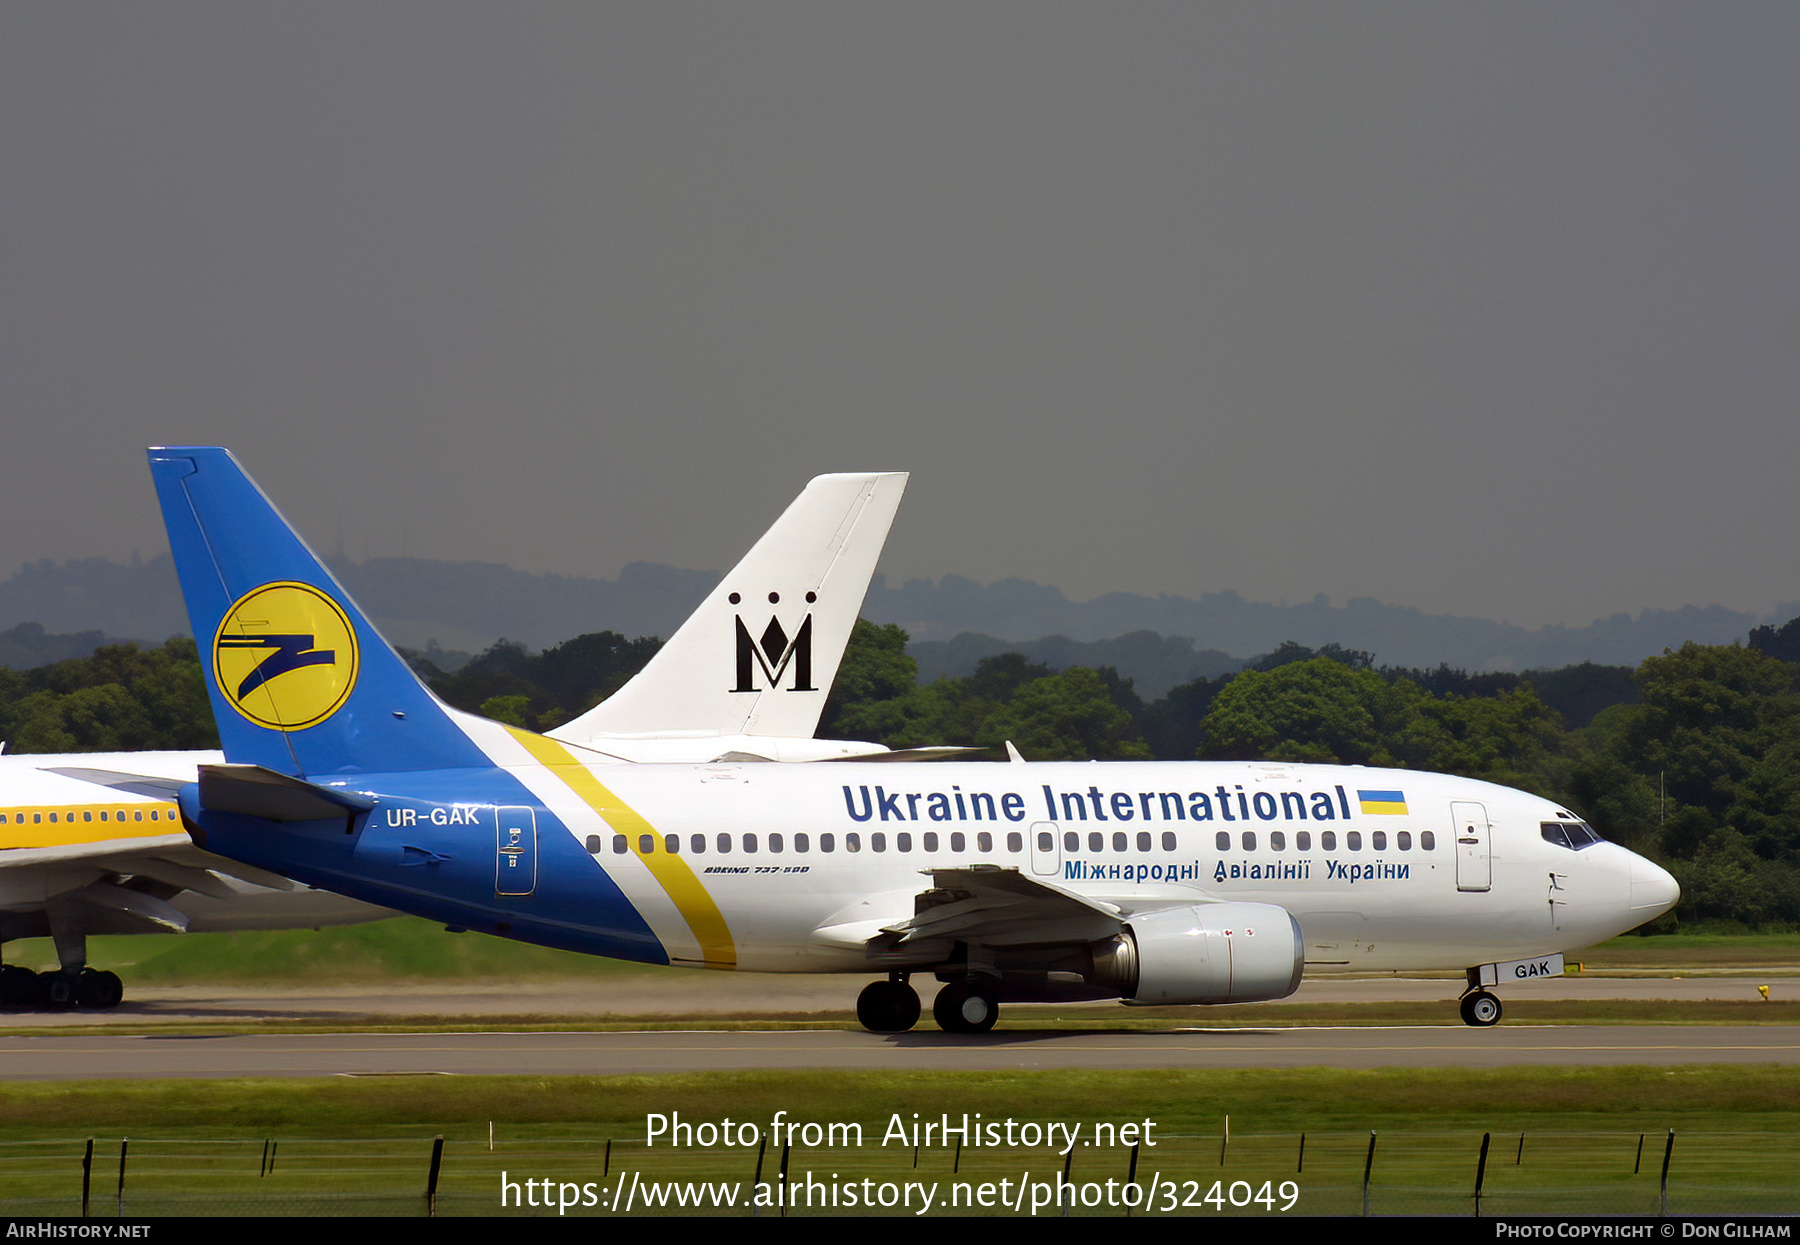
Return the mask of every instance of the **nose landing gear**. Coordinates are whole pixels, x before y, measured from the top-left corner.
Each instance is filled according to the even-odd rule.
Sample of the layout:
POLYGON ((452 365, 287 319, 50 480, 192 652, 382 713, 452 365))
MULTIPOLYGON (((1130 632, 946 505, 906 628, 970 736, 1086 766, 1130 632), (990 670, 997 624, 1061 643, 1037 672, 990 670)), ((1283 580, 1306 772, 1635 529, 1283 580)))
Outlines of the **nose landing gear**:
POLYGON ((1476 990, 1463 996, 1460 1002, 1460 1013, 1465 1024, 1476 1027, 1491 1027, 1500 1021, 1503 1011, 1501 1002, 1497 996, 1485 990, 1476 990))

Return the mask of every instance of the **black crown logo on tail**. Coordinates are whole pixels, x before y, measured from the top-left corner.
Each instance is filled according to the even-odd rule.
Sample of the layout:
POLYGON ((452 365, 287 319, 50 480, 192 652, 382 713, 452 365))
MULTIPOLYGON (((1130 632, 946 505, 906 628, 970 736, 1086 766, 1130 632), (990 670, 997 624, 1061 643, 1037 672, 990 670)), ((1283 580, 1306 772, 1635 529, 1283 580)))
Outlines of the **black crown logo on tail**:
MULTIPOLYGON (((756 673, 760 670, 765 686, 771 690, 778 687, 791 664, 794 684, 787 690, 799 692, 818 691, 812 680, 812 616, 809 612, 791 641, 777 616, 772 615, 760 638, 753 637, 741 615, 734 615, 737 684, 730 691, 746 693, 757 693, 756 673)), ((741 602, 741 595, 734 592, 727 598, 734 606, 741 602)), ((779 604, 779 592, 769 592, 770 605, 779 604)), ((817 600, 816 593, 808 592, 805 598, 809 605, 817 600)))

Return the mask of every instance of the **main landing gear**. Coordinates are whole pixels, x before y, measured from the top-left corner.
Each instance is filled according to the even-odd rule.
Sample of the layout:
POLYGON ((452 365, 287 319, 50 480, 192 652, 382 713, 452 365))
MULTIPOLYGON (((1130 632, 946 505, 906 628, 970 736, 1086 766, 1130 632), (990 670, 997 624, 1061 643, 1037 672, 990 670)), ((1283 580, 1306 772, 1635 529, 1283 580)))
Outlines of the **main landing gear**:
POLYGON ((117 1006, 122 999, 123 987, 121 979, 112 972, 83 968, 78 971, 53 971, 36 973, 21 967, 9 965, 0 969, 0 1005, 25 1008, 69 1009, 79 1007, 86 1009, 107 1009, 117 1006))
POLYGON ((1502 1005, 1498 997, 1487 991, 1478 989, 1463 996, 1460 1002, 1460 1013, 1465 1024, 1476 1027, 1489 1027, 1497 1024, 1502 1017, 1502 1005))
MULTIPOLYGON (((870 983, 858 996, 857 1013, 860 1024, 873 1033, 896 1033, 910 1031, 921 1016, 921 1005, 917 993, 908 983, 907 974, 895 972, 889 980, 870 983)), ((968 980, 947 984, 939 991, 933 1005, 933 1016, 940 1029, 950 1033, 975 1034, 986 1032, 993 1027, 999 1012, 998 997, 991 986, 980 981, 968 980)))
POLYGON ((895 1033, 909 1031, 916 1023, 921 1013, 921 1005, 917 994, 906 980, 906 974, 896 973, 889 980, 873 982, 864 988, 857 1001, 857 1019, 867 1030, 877 1033, 895 1033))

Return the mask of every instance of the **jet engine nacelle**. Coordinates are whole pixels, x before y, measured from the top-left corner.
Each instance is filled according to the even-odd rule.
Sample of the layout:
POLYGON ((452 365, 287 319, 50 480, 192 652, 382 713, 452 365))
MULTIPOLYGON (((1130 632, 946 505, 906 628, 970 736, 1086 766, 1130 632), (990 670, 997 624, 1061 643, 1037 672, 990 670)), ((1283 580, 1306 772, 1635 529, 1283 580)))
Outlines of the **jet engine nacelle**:
POLYGON ((1289 996, 1297 989, 1302 976, 1304 944, 1299 924, 1285 909, 1274 905, 1234 902, 1169 909, 1131 918, 1118 939, 1095 952, 1097 974, 1117 986, 1126 1002, 1142 1005, 1231 1003, 1275 1000, 1289 996))

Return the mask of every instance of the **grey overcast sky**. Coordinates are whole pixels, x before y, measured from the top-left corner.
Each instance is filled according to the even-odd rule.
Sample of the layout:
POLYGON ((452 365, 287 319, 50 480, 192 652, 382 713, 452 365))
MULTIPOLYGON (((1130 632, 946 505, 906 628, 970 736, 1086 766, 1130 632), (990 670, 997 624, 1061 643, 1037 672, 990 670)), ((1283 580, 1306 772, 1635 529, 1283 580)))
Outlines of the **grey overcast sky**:
POLYGON ((0 575, 29 559, 149 553, 164 546, 141 448, 150 443, 226 443, 315 545, 609 576, 633 559, 723 570, 813 473, 908 468, 915 476, 882 565, 890 577, 1035 578, 1083 599, 1110 590, 1284 600, 1360 597, 1534 625, 1687 603, 1763 611, 1800 598, 1800 5, 1678 3, 495 3, 37 4, 0 4, 0 406, 7 470, 0 492, 0 575))

